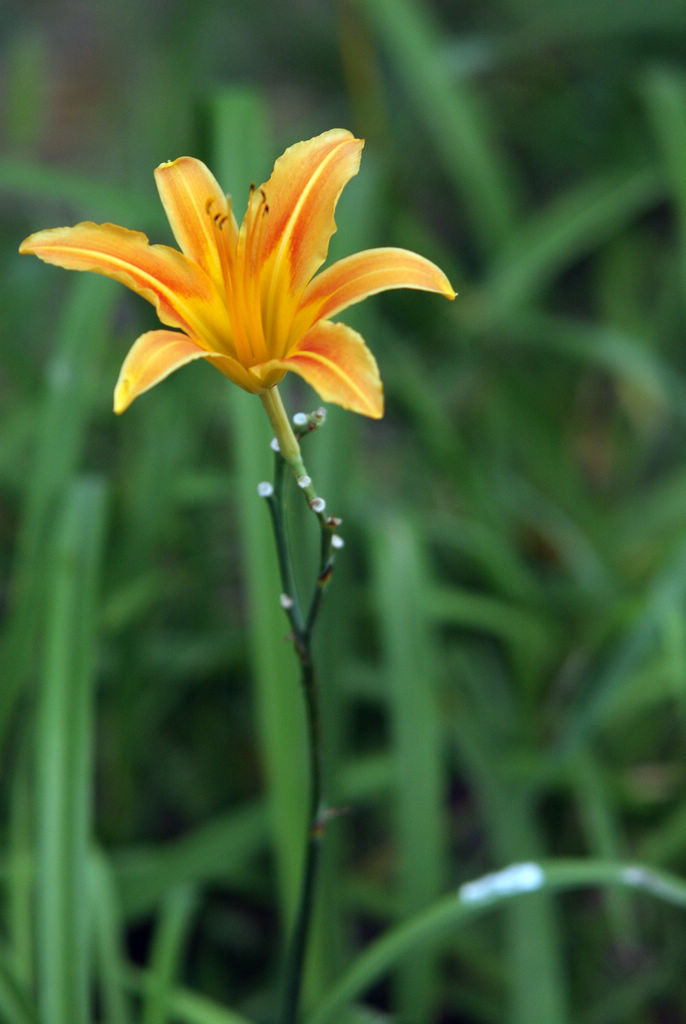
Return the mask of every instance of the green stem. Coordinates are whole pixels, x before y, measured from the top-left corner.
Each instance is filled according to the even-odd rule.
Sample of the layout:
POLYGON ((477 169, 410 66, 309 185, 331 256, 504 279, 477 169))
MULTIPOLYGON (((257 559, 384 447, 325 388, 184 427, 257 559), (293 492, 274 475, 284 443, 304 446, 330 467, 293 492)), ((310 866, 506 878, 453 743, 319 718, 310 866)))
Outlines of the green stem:
POLYGON ((314 891, 320 852, 326 829, 328 814, 323 792, 322 755, 318 691, 312 652, 312 639, 324 591, 330 579, 333 568, 332 538, 339 521, 323 515, 323 510, 315 508, 321 531, 319 568, 306 616, 298 596, 294 569, 286 530, 284 492, 284 469, 287 462, 311 507, 317 496, 303 462, 299 444, 290 424, 277 388, 260 395, 280 446, 275 458, 274 483, 273 491, 267 498, 273 527, 284 599, 284 609, 291 625, 293 644, 301 665, 301 687, 305 705, 309 763, 310 785, 309 809, 303 872, 297 908, 286 956, 283 987, 277 1024, 296 1024, 302 986, 308 939, 314 904, 314 891), (303 476, 309 481, 303 487, 303 476))
POLYGON ((301 654, 303 694, 305 699, 310 759, 310 804, 304 866, 299 899, 286 959, 279 1024, 296 1024, 303 978, 308 935, 314 906, 314 891, 320 852, 326 828, 326 809, 322 797, 322 773, 318 699, 314 671, 309 647, 301 654))
POLYGON ((279 393, 278 388, 275 386, 259 396, 270 420, 281 455, 291 469, 310 506, 323 524, 327 521, 323 515, 323 509, 319 510, 313 503, 318 501, 317 495, 302 458, 299 442, 293 430, 279 393))
POLYGON ((294 639, 301 636, 305 628, 300 608, 293 565, 288 542, 285 519, 284 484, 284 472, 285 462, 277 452, 275 456, 274 487, 273 494, 268 501, 275 541, 283 595, 292 604, 283 606, 292 627, 294 639))
POLYGON ((307 475, 302 459, 299 444, 292 428, 277 387, 276 386, 259 395, 266 411, 278 442, 281 455, 291 467, 296 475, 307 475))

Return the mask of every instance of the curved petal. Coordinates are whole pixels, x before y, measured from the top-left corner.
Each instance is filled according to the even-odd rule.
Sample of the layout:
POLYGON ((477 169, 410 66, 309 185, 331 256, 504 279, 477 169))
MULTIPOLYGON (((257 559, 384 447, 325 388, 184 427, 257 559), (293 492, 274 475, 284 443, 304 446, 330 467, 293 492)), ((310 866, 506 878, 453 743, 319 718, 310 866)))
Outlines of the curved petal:
POLYGON ((162 245, 150 245, 145 234, 110 224, 83 222, 73 227, 50 229, 34 233, 21 244, 19 253, 33 253, 44 261, 69 269, 95 272, 118 280, 153 304, 161 321, 170 326, 178 327, 207 342, 207 348, 224 348, 230 344, 231 333, 226 311, 216 289, 209 278, 198 265, 176 250, 162 245))
POLYGON ((452 300, 456 295, 443 271, 433 263, 414 252, 399 248, 387 247, 363 251, 337 261, 314 278, 305 291, 294 326, 293 339, 319 319, 327 319, 351 305, 382 291, 399 288, 410 288, 439 293, 452 300))
MULTIPOLYGON (((257 393, 273 385, 263 383, 261 378, 254 375, 233 358, 222 353, 208 351, 183 333, 161 330, 147 332, 139 337, 129 351, 122 365, 114 393, 114 412, 120 415, 141 394, 155 386, 176 370, 196 359, 204 358, 233 382, 249 392, 257 393)), ((274 367, 271 374, 275 384, 284 374, 286 369, 274 367)))
POLYGON ((200 160, 185 156, 173 161, 161 164, 155 171, 155 179, 160 197, 175 238, 182 252, 201 266, 219 286, 223 287, 225 262, 234 252, 238 230, 229 201, 209 169, 200 160))
POLYGON ((307 333, 295 352, 287 358, 278 361, 279 365, 300 375, 317 391, 323 400, 332 402, 352 411, 374 418, 381 418, 384 408, 383 391, 376 360, 359 334, 345 324, 320 321, 307 333))
POLYGON ((271 177, 262 187, 267 213, 260 228, 259 244, 260 258, 264 268, 262 300, 266 315, 266 330, 274 336, 273 323, 285 298, 295 299, 326 259, 330 239, 335 230, 334 211, 343 187, 358 171, 363 143, 344 130, 335 129, 305 142, 294 144, 276 161, 271 177))
POLYGON ((121 368, 114 392, 114 412, 120 414, 141 394, 155 386, 177 369, 196 359, 208 356, 208 352, 184 334, 162 330, 146 332, 136 340, 127 355, 121 368))

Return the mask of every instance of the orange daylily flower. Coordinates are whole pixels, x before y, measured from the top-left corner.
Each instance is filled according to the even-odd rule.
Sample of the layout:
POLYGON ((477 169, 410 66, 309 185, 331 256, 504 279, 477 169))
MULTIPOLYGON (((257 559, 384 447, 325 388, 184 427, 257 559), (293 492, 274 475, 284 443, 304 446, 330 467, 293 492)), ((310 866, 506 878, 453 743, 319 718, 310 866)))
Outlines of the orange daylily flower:
POLYGON ((68 269, 92 271, 114 278, 154 304, 160 321, 175 330, 152 330, 139 337, 125 358, 114 393, 114 412, 121 413, 137 397, 183 365, 203 357, 241 388, 261 395, 275 387, 287 371, 297 372, 326 400, 377 419, 383 412, 383 393, 376 361, 357 332, 330 317, 368 296, 387 289, 407 287, 440 293, 451 299, 456 295, 440 268, 415 253, 397 248, 370 249, 340 260, 319 274, 335 229, 334 210, 343 187, 358 170, 363 142, 344 130, 333 130, 290 147, 277 161, 269 181, 251 192, 246 214, 239 229, 230 202, 205 164, 188 156, 160 165, 154 172, 159 194, 180 251, 164 245, 151 245, 144 234, 110 224, 80 223, 73 227, 38 231, 23 242, 19 250, 68 269))

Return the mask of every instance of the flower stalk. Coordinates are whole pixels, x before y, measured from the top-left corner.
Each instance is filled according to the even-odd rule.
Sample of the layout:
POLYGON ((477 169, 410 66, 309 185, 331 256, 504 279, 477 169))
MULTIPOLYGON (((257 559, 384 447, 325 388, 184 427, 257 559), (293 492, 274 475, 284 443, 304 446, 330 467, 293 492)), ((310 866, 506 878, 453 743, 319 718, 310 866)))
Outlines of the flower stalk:
POLYGON ((262 490, 269 508, 277 553, 282 588, 281 603, 289 620, 294 648, 300 664, 301 686, 305 709, 309 763, 309 806, 302 878, 297 908, 287 949, 277 1023, 296 1024, 307 951, 307 945, 314 905, 315 887, 320 852, 330 815, 324 795, 319 701, 317 679, 312 649, 313 637, 325 589, 330 581, 334 564, 334 536, 340 520, 316 509, 317 496, 303 462, 298 436, 293 430, 276 387, 261 396, 279 446, 275 451, 273 487, 262 490), (320 525, 320 554, 317 574, 308 605, 301 604, 297 588, 291 551, 288 543, 285 513, 286 465, 291 469, 320 525), (304 476, 310 482, 304 486, 299 483, 304 476))
POLYGON ((275 386, 259 395, 268 416, 278 444, 280 454, 292 469, 296 478, 308 477, 302 458, 299 444, 291 425, 277 387, 275 386))

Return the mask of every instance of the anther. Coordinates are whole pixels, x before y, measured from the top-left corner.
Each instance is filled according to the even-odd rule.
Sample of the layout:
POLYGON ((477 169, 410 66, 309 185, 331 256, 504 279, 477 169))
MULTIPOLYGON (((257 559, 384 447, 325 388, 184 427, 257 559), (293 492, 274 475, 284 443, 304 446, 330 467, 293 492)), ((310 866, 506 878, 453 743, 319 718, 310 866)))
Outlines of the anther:
POLYGON ((342 518, 331 515, 326 518, 327 525, 333 529, 338 528, 343 522, 342 518))
POLYGON ((209 197, 205 203, 205 211, 208 215, 215 201, 214 197, 209 197))

